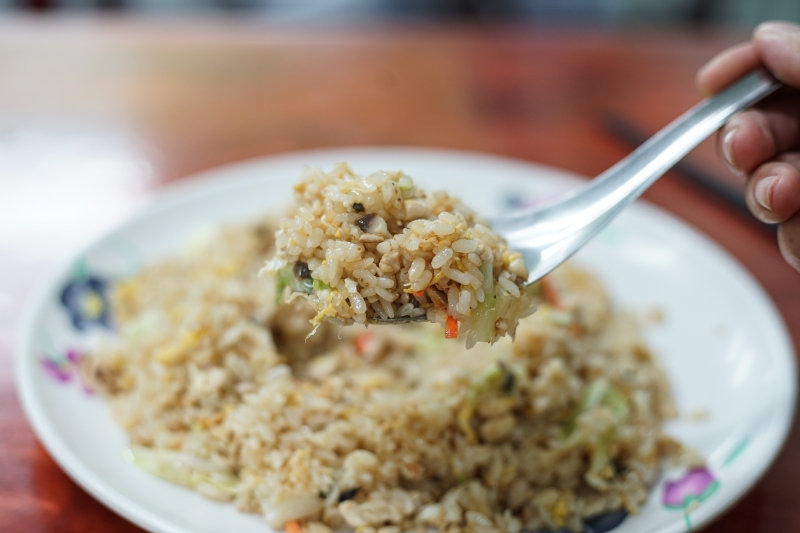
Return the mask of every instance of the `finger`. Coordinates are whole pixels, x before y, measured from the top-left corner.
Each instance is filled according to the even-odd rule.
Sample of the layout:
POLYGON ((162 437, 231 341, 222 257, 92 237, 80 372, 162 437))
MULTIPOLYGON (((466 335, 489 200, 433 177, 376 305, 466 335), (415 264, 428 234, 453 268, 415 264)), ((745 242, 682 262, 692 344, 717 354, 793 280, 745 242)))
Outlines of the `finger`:
POLYGON ((733 117, 722 129, 718 138, 718 149, 722 158, 735 173, 743 174, 752 172, 756 168, 782 152, 798 147, 800 143, 800 99, 795 95, 773 100, 756 108, 745 111, 733 117))
POLYGON ((754 69, 761 61, 752 44, 748 42, 733 46, 722 52, 708 62, 698 73, 696 79, 696 84, 701 94, 707 96, 715 94, 748 72, 754 69))
POLYGON ((758 26, 754 32, 752 41, 754 48, 761 60, 766 66, 778 79, 791 86, 800 87, 800 25, 784 22, 767 22, 758 26))
POLYGON ((796 270, 800 271, 800 214, 796 214, 795 216, 780 224, 778 231, 778 242, 781 253, 786 261, 796 270))
POLYGON ((759 167, 747 182, 745 190, 745 200, 752 213, 760 220, 767 223, 776 223, 783 222, 795 216, 800 210, 800 153, 793 153, 782 156, 780 161, 769 162, 759 167))

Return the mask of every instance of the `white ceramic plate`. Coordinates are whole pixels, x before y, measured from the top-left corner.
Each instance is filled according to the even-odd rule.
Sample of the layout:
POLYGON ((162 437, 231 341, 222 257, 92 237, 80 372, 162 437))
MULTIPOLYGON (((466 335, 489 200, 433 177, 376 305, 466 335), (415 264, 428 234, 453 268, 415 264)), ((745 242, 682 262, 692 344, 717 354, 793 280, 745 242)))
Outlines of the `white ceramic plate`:
MULTIPOLYGON (((179 250, 191 236, 225 221, 236 221, 285 206, 304 165, 330 166, 337 161, 348 161, 358 173, 401 168, 426 188, 446 188, 488 216, 507 211, 513 206, 550 198, 581 183, 579 179, 553 169, 499 157, 425 149, 345 149, 296 153, 251 161, 214 170, 165 190, 146 210, 90 247, 47 284, 30 310, 18 346, 16 374, 21 402, 40 440, 65 471, 100 501, 147 530, 172 533, 269 532, 259 516, 238 513, 232 506, 209 501, 194 493, 146 474, 121 458, 127 438, 111 419, 102 400, 85 392, 76 381, 68 350, 81 347, 97 325, 98 317, 84 317, 74 303, 88 291, 102 296, 105 281, 131 274, 144 264, 179 250)), ((646 329, 647 340, 667 369, 682 417, 668 424, 670 433, 708 458, 707 468, 689 472, 666 471, 639 515, 625 519, 614 533, 676 533, 703 525, 735 502, 769 466, 784 440, 792 420, 796 374, 793 351, 784 324, 766 294, 740 265, 711 241, 660 210, 640 202, 630 208, 575 258, 600 276, 619 306, 641 311, 660 309, 665 318, 662 324, 646 329), (701 421, 687 416, 695 410, 708 413, 701 421)))

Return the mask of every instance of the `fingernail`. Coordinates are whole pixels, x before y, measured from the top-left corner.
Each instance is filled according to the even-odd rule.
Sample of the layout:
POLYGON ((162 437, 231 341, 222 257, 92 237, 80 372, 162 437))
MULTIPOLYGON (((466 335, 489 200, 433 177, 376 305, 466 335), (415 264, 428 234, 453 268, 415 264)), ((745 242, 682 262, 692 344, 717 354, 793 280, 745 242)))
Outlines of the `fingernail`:
POLYGON ((754 187, 754 195, 757 202, 760 205, 765 209, 772 211, 771 202, 772 191, 779 178, 776 176, 771 176, 758 181, 754 187))
POLYGON ((776 21, 770 21, 762 23, 758 27, 759 31, 763 31, 773 33, 784 33, 792 31, 797 31, 798 27, 797 25, 790 22, 776 21))
POLYGON ((759 25, 758 30, 757 30, 760 36, 773 36, 784 35, 787 33, 797 32, 800 28, 796 25, 784 22, 766 22, 759 25))
POLYGON ((722 146, 723 157, 725 161, 728 165, 736 174, 741 172, 736 165, 733 160, 732 150, 732 146, 733 138, 737 132, 739 128, 735 127, 724 135, 722 146))

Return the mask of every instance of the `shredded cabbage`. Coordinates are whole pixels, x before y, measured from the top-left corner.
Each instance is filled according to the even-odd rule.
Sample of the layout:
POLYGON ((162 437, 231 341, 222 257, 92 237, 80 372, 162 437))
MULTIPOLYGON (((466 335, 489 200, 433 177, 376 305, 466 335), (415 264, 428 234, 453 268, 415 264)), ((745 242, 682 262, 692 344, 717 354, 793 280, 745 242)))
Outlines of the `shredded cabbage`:
POLYGON ((622 392, 611 384, 607 378, 599 378, 588 384, 583 390, 576 406, 566 423, 564 429, 566 436, 569 436, 575 429, 578 417, 582 414, 597 406, 602 405, 610 408, 617 422, 621 422, 627 417, 629 410, 628 402, 622 392))
POLYGON ((268 524, 275 529, 283 527, 289 521, 303 518, 321 509, 324 505, 324 500, 317 495, 298 495, 286 498, 278 502, 263 500, 260 503, 264 517, 268 524))
POLYGON ((493 266, 491 262, 486 262, 481 265, 480 270, 484 277, 483 281, 484 301, 479 303, 465 325, 466 335, 466 347, 469 348, 473 346, 478 342, 492 342, 495 337, 495 328, 497 313, 497 300, 493 275, 493 266))
POLYGON ((460 427, 466 436, 469 442, 477 442, 477 436, 473 430, 470 423, 472 417, 479 402, 485 394, 495 391, 504 394, 511 394, 516 378, 516 373, 504 361, 497 361, 497 363, 489 367, 485 370, 477 381, 473 383, 468 392, 467 400, 459 412, 457 418, 460 427))
POLYGON ((240 481, 228 467, 203 460, 193 456, 179 452, 163 450, 156 450, 140 446, 133 445, 123 451, 124 456, 136 466, 149 473, 171 482, 196 489, 204 485, 219 492, 218 496, 233 496, 240 481))
POLYGON ((629 406, 624 394, 606 378, 599 378, 588 384, 584 389, 573 412, 564 427, 564 433, 567 438, 575 429, 578 416, 598 406, 604 406, 610 409, 614 417, 615 425, 609 428, 593 442, 587 442, 591 459, 585 478, 590 485, 600 490, 604 490, 608 484, 607 480, 614 476, 610 463, 611 458, 610 449, 616 435, 616 426, 628 416, 629 406))

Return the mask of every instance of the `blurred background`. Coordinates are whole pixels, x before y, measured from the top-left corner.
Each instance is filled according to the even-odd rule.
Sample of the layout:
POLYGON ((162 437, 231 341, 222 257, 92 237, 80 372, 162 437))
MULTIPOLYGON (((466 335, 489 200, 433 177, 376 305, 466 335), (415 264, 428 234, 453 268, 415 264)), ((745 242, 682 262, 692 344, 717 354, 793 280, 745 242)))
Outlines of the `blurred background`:
MULTIPOLYGON (((587 176, 595 175, 699 99, 692 82, 696 69, 724 47, 745 40, 756 23, 770 19, 800 21, 800 0, 0 0, 0 322, 18 311, 22 291, 43 268, 105 231, 112 224, 137 208, 158 185, 222 164, 283 151, 345 145, 386 144, 435 146, 497 153, 557 166, 587 176), (632 127, 636 132, 609 128, 609 117, 632 127), (27 281, 8 288, 15 276, 27 281)), ((724 176, 711 147, 706 147, 704 164, 724 176)))
MULTIPOLYGON (((48 275, 145 204, 163 185, 217 166, 288 151, 359 145, 423 146, 500 154, 561 168, 580 176, 593 176, 613 165, 648 137, 701 99, 693 84, 696 71, 720 50, 747 39, 757 23, 772 18, 800 22, 800 0, 0 0, 0 368, 11 369, 19 320, 48 275)), ((790 325, 796 344, 800 347, 800 288, 796 274, 780 257, 773 232, 741 207, 743 179, 724 168, 710 139, 689 157, 690 165, 664 176, 644 197, 689 223, 725 247, 764 284, 790 325), (699 187, 698 175, 716 187, 699 187)), ((0 530, 32 533, 141 532, 106 509, 66 477, 36 441, 17 403, 11 371, 0 371, 0 530)), ((800 471, 800 432, 786 448, 792 451, 738 507, 709 529, 708 533, 795 532, 800 519, 795 487, 800 471)))
POLYGON ((565 24, 617 25, 638 24, 675 24, 748 27, 767 19, 800 20, 800 3, 796 0, 0 0, 0 6, 10 11, 68 11, 72 12, 100 10, 175 16, 186 14, 234 14, 278 22, 347 22, 371 20, 437 20, 454 18, 490 21, 553 21, 565 24))

